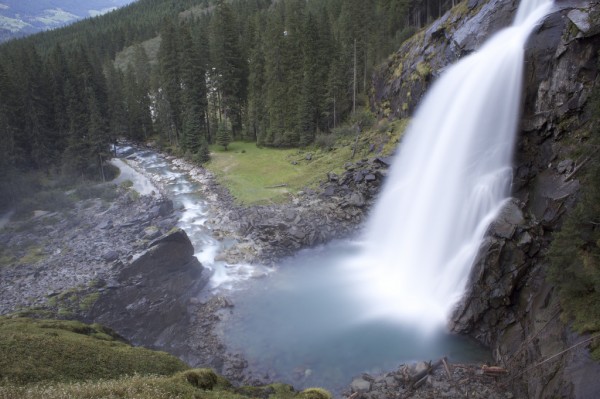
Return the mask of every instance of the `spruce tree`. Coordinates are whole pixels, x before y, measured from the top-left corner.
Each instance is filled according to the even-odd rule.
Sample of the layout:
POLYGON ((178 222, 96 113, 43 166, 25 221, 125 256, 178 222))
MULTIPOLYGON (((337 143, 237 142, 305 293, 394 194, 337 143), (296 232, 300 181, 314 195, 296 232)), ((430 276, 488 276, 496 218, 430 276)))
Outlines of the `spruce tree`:
POLYGON ((248 75, 247 59, 240 46, 237 19, 230 5, 223 0, 218 0, 211 23, 210 40, 211 62, 215 70, 216 85, 221 98, 221 109, 226 118, 230 119, 234 136, 240 136, 242 129, 243 114, 247 99, 248 75))
POLYGON ((169 115, 160 115, 162 119, 167 121, 174 132, 175 139, 175 143, 178 143, 182 122, 182 107, 180 71, 179 64, 178 31, 171 20, 166 21, 161 30, 161 42, 158 54, 159 80, 160 86, 158 90, 163 91, 163 98, 168 104, 169 115))
POLYGON ((224 147, 225 151, 227 151, 228 147, 232 140, 232 136, 230 131, 225 124, 220 124, 217 133, 216 143, 219 145, 224 147))

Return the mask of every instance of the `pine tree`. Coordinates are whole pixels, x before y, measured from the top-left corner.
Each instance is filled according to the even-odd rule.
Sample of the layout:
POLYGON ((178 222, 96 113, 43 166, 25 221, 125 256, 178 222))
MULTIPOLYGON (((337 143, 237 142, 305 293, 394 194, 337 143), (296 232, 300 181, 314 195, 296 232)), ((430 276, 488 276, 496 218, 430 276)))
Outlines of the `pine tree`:
POLYGON ((265 98, 266 94, 265 57, 264 45, 263 40, 264 33, 262 27, 266 24, 263 14, 258 14, 254 19, 254 40, 249 59, 249 83, 247 124, 248 138, 261 144, 265 144, 263 142, 267 127, 266 108, 265 98))
POLYGON ((161 42, 158 54, 159 74, 159 82, 160 86, 158 90, 163 92, 161 97, 168 103, 168 107, 160 107, 159 111, 169 109, 169 115, 162 115, 159 117, 170 125, 168 129, 174 131, 174 142, 178 144, 182 124, 181 85, 179 63, 179 53, 178 44, 179 40, 177 30, 171 20, 165 22, 161 31, 161 42))
POLYGON ((215 69, 214 80, 220 95, 222 112, 231 122, 233 134, 237 137, 242 133, 243 114, 247 99, 248 77, 247 58, 240 47, 239 38, 239 33, 236 28, 238 24, 231 6, 223 0, 218 0, 211 23, 210 41, 211 63, 215 69))
POLYGON ((227 151, 227 147, 228 147, 232 140, 232 136, 230 131, 225 124, 220 124, 217 133, 217 138, 216 143, 219 145, 224 147, 225 151, 227 151))
POLYGON ((106 76, 107 84, 108 114, 109 122, 109 137, 111 143, 115 143, 117 138, 128 130, 127 100, 123 91, 124 83, 124 77, 121 71, 116 69, 112 62, 108 62, 104 68, 106 76))
POLYGON ((181 40, 181 70, 182 92, 182 100, 184 108, 182 140, 182 148, 185 150, 191 150, 194 154, 198 151, 201 143, 208 140, 208 134, 206 118, 207 110, 207 92, 205 78, 206 74, 198 52, 192 40, 189 30, 185 26, 180 34, 181 40))

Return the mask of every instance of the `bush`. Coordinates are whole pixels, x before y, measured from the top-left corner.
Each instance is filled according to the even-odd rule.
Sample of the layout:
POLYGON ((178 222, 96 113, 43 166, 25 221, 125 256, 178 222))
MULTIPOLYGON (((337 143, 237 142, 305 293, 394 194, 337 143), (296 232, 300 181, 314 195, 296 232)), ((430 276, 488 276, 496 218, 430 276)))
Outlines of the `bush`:
POLYGON ((332 149, 335 145, 337 140, 335 135, 331 133, 320 133, 316 135, 314 143, 316 147, 323 149, 328 150, 332 149))
POLYGON ((332 399, 332 395, 327 391, 323 389, 319 388, 309 388, 303 391, 302 391, 298 397, 302 399, 332 399))

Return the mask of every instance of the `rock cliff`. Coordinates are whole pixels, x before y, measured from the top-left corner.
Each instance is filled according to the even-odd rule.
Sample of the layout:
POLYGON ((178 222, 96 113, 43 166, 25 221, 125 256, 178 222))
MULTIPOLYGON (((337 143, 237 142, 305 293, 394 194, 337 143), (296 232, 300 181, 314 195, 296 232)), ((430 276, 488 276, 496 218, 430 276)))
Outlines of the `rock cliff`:
MULTIPOLYGON (((534 398, 558 397, 597 398, 600 394, 600 365, 592 361, 584 345, 553 358, 556 354, 583 340, 561 321, 559 304, 553 286, 545 280, 548 264, 546 254, 554 231, 559 228, 566 212, 574 207, 580 187, 578 174, 583 162, 577 155, 591 124, 588 100, 593 87, 600 84, 598 74, 598 53, 600 49, 600 3, 593 1, 557 1, 553 10, 531 36, 526 47, 526 70, 521 130, 516 151, 512 199, 489 230, 472 271, 470 289, 453 316, 451 326, 455 331, 472 335, 493 349, 496 361, 511 370, 510 382, 522 396, 534 398)), ((479 47, 484 40, 500 28, 509 24, 516 9, 516 2, 509 0, 471 0, 460 4, 425 30, 406 42, 375 75, 372 105, 380 117, 405 117, 410 115, 427 87, 446 66, 479 47)))

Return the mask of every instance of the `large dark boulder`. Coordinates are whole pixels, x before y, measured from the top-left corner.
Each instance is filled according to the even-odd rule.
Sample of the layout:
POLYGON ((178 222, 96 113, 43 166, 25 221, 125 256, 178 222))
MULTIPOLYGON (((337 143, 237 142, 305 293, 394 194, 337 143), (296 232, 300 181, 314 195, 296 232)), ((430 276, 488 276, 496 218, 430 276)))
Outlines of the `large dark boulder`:
POLYGON ((183 230, 176 229, 150 243, 148 248, 128 264, 122 265, 111 288, 107 289, 91 310, 91 319, 113 329, 135 344, 168 350, 177 355, 184 349, 179 347, 178 335, 189 325, 188 307, 190 299, 198 295, 207 281, 203 276, 203 267, 194 256, 194 249, 187 235, 183 230))

